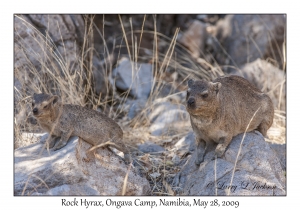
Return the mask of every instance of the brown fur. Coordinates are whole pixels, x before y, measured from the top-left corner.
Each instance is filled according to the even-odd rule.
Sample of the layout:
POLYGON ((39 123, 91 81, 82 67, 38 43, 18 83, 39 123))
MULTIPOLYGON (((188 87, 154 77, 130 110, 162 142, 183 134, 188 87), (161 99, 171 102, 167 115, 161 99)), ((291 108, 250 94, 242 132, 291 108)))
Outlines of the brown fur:
POLYGON ((76 105, 66 104, 62 104, 57 96, 53 96, 45 94, 34 94, 32 105, 33 115, 37 120, 40 126, 51 135, 51 139, 49 145, 53 150, 57 150, 65 146, 71 136, 78 136, 93 146, 101 145, 104 143, 112 143, 113 147, 123 152, 127 163, 130 162, 130 156, 129 151, 123 141, 123 132, 119 125, 116 122, 105 115, 97 111, 76 105), (61 137, 61 138, 55 145, 55 140, 61 137))
POLYGON ((195 134, 198 146, 198 156, 196 164, 200 164, 203 160, 207 147, 214 142, 218 144, 215 151, 217 157, 221 157, 234 136, 241 133, 257 130, 264 136, 265 136, 273 121, 274 111, 273 105, 271 100, 269 97, 243 78, 238 76, 227 76, 223 77, 220 77, 212 82, 202 81, 204 80, 197 81, 189 80, 188 84, 189 88, 187 94, 187 103, 186 108, 190 115, 191 124, 195 134), (251 122, 248 128, 247 127, 250 121, 251 122), (250 120, 254 116, 253 121, 250 120))

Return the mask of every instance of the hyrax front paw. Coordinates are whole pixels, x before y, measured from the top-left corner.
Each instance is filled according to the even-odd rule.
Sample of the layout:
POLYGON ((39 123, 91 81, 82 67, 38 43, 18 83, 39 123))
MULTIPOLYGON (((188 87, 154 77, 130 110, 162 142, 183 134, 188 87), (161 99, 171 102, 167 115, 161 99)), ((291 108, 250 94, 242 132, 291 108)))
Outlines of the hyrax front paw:
POLYGON ((58 150, 67 145, 67 141, 59 141, 55 146, 53 149, 54 151, 58 150))
POLYGON ((197 158, 195 162, 195 163, 198 167, 203 161, 203 157, 201 158, 197 158))
POLYGON ((225 152, 226 148, 223 144, 218 144, 215 151, 215 155, 219 158, 221 158, 225 152))
POLYGON ((131 155, 129 153, 125 153, 127 154, 124 154, 125 164, 130 164, 132 161, 131 155))
POLYGON ((195 164, 199 166, 204 160, 204 153, 202 152, 198 152, 197 157, 195 161, 195 164))
POLYGON ((54 146, 57 140, 57 137, 51 137, 48 142, 49 144, 49 149, 52 149, 54 146))

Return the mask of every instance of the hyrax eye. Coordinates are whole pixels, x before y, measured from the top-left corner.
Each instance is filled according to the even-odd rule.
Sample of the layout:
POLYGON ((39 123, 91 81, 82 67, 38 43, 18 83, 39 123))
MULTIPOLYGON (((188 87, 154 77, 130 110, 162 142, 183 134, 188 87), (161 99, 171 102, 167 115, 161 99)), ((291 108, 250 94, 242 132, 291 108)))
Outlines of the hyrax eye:
POLYGON ((32 106, 33 108, 35 104, 32 102, 32 106))
POLYGON ((48 105, 46 105, 42 108, 44 109, 48 108, 48 105))
POLYGON ((202 95, 201 94, 202 98, 207 98, 208 97, 208 93, 203 94, 202 95))

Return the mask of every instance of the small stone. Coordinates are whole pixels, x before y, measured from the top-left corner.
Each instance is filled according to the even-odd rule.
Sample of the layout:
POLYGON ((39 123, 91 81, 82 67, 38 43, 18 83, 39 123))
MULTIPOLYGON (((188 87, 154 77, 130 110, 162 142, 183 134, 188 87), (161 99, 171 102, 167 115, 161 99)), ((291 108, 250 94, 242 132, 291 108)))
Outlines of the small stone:
POLYGON ((155 179, 161 176, 161 174, 157 172, 155 172, 149 175, 150 176, 155 179))
POLYGON ((156 136, 167 135, 168 135, 173 131, 186 126, 189 126, 189 115, 186 110, 184 106, 181 104, 174 104, 168 101, 159 101, 159 100, 155 103, 153 110, 149 114, 148 116, 151 123, 152 123, 149 129, 152 135, 156 136))
POLYGON ((127 58, 123 58, 120 62, 118 67, 113 70, 113 76, 115 80, 115 84, 118 89, 125 92, 126 91, 130 90, 129 95, 136 98, 148 98, 149 95, 151 91, 153 80, 152 66, 151 64, 139 63, 132 62, 128 59, 127 58))
POLYGON ((142 99, 135 100, 130 102, 130 107, 128 113, 128 115, 127 115, 129 119, 132 119, 138 114, 142 111, 146 104, 147 100, 146 98, 140 98, 142 99))
POLYGON ((180 160, 179 156, 175 155, 174 155, 172 159, 173 163, 176 165, 178 165, 179 164, 181 160, 180 160))
POLYGON ((198 20, 194 20, 188 29, 187 29, 179 40, 179 42, 183 45, 188 48, 191 54, 194 58, 198 58, 204 51, 204 47, 206 42, 207 36, 206 25, 200 21, 198 20))
POLYGON ((138 146, 138 150, 139 150, 144 153, 156 154, 160 154, 166 150, 164 148, 160 146, 150 142, 147 142, 138 146))
POLYGON ((190 131, 187 135, 179 140, 175 145, 175 146, 178 152, 179 151, 191 152, 194 151, 196 148, 196 143, 195 136, 193 131, 190 131))

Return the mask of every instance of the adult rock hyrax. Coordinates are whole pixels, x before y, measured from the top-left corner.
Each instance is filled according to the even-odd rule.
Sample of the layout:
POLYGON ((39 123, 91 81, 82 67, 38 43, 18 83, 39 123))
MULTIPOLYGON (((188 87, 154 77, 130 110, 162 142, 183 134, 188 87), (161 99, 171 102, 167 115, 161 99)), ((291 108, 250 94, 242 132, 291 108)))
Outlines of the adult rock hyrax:
POLYGON ((186 108, 190 115, 190 119, 197 143, 197 155, 196 164, 203 162, 204 156, 207 148, 214 142, 218 144, 215 150, 216 157, 221 157, 234 136, 238 134, 255 130, 259 131, 264 137, 273 122, 274 110, 271 99, 244 78, 237 76, 224 76, 216 79, 212 82, 201 80, 196 81, 192 80, 188 80, 188 86, 186 102, 186 108))
POLYGON ((57 95, 39 94, 33 94, 32 109, 33 115, 37 120, 42 129, 48 132, 51 136, 49 143, 49 148, 53 148, 53 150, 57 150, 65 146, 71 136, 77 136, 79 137, 93 146, 96 146, 105 143, 113 143, 108 146, 112 146, 124 153, 125 161, 128 164, 131 160, 129 151, 123 140, 123 132, 119 125, 116 122, 105 115, 97 111, 79 106, 80 105, 62 104, 60 99, 57 95), (56 140, 61 137, 59 141, 56 144, 56 140))

